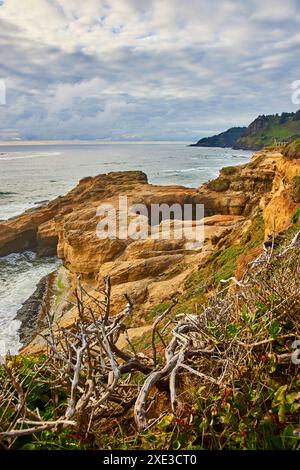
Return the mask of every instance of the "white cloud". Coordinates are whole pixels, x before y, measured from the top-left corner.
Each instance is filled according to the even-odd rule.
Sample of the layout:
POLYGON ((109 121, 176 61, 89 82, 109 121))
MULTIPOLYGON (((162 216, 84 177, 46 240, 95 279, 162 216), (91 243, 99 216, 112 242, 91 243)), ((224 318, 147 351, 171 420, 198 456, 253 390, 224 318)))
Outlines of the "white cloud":
POLYGON ((148 137, 164 137, 163 122, 175 134, 171 137, 191 138, 196 129, 220 129, 234 123, 239 124, 261 112, 288 110, 291 106, 288 83, 299 78, 295 59, 299 45, 299 15, 296 0, 263 0, 190 0, 184 3, 180 0, 59 0, 6 0, 0 8, 1 35, 0 42, 2 53, 0 75, 8 82, 8 106, 1 109, 3 128, 16 128, 23 137, 29 136, 50 138, 56 136, 69 138, 78 135, 91 138, 126 135, 144 135, 148 137))

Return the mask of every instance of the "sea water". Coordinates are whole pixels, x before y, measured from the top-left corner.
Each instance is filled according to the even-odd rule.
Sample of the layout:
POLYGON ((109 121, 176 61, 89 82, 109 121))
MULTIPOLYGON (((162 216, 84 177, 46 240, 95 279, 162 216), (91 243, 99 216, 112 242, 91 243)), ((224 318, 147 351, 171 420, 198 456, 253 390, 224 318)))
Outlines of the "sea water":
MULTIPOLYGON (((90 142, 89 143, 36 145, 0 145, 0 220, 6 220, 58 196, 63 195, 75 186, 81 178, 114 171, 140 170, 146 173, 150 183, 164 185, 181 185, 191 187, 197 187, 204 182, 217 176, 220 168, 245 163, 250 159, 251 152, 229 149, 190 147, 185 143, 118 143, 90 142)), ((21 254, 12 254, 6 257, 0 258, 0 344, 4 342, 12 353, 16 353, 20 345, 17 331, 20 325, 15 319, 16 314, 21 305, 34 291, 39 280, 45 275, 54 270, 57 265, 57 259, 40 259, 33 253, 28 252, 21 254)))

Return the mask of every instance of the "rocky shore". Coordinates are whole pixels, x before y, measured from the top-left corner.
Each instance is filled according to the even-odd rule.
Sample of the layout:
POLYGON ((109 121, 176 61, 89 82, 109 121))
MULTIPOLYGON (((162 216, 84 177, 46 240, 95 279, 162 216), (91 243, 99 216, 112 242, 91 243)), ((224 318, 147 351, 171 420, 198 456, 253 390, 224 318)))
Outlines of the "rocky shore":
POLYGON ((47 298, 47 293, 51 275, 42 278, 37 285, 36 289, 32 295, 24 302, 22 306, 17 313, 16 320, 18 320, 22 323, 19 332, 20 342, 24 344, 28 344, 33 339, 37 331, 41 330, 43 319, 43 315, 42 311, 43 305, 47 298))
MULTIPOLYGON (((156 186, 148 183, 146 175, 141 172, 118 172, 82 179, 76 187, 65 196, 53 200, 44 207, 26 213, 14 219, 0 224, 0 255, 32 249, 42 256, 57 254, 63 263, 64 275, 59 270, 52 275, 51 288, 44 288, 49 281, 42 279, 33 297, 24 306, 18 316, 22 321, 21 338, 27 346, 24 351, 34 352, 43 350, 45 343, 34 333, 45 330, 41 312, 41 301, 45 302, 60 325, 68 327, 76 319, 76 310, 72 306, 74 290, 80 280, 85 289, 97 297, 97 291, 103 284, 103 277, 110 275, 112 283, 112 312, 117 312, 123 303, 124 293, 128 294, 134 303, 133 327, 145 327, 151 320, 157 306, 169 300, 172 296, 184 294, 191 277, 210 262, 213 253, 218 253, 226 246, 239 244, 260 210, 263 220, 264 239, 285 229, 290 225, 292 216, 299 205, 292 197, 293 178, 300 173, 300 160, 288 160, 279 152, 262 151, 255 154, 250 162, 242 166, 222 168, 218 178, 194 189, 177 186, 156 186), (185 238, 170 240, 119 240, 99 240, 96 234, 96 227, 99 220, 96 211, 101 203, 117 205, 119 196, 127 196, 129 204, 142 203, 148 207, 152 204, 205 204, 205 240, 202 248, 188 249, 185 238)), ((248 251, 246 259, 237 261, 241 275, 244 265, 262 249, 261 244, 248 251)))

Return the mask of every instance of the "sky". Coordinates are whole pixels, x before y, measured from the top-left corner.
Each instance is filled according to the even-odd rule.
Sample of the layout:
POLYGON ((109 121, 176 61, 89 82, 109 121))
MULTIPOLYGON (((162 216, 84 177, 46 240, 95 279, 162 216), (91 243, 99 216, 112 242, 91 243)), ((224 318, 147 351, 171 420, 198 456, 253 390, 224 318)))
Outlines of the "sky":
POLYGON ((0 0, 0 83, 6 87, 6 104, 0 104, 0 138, 38 139, 175 140, 193 141, 237 125, 248 125, 257 115, 296 110, 300 107, 292 103, 292 82, 300 79, 299 53, 300 49, 300 0, 83 0, 0 0))

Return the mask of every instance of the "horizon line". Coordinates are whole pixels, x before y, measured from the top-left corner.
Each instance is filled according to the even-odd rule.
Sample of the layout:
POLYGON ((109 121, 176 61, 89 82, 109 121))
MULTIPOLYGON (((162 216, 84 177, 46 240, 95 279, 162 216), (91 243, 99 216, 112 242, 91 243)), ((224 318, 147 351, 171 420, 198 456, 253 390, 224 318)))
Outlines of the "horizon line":
POLYGON ((23 145, 49 145, 62 144, 66 145, 71 144, 85 145, 106 144, 133 144, 131 145, 140 144, 187 144, 191 143, 191 140, 138 140, 134 141, 126 140, 96 140, 84 140, 76 139, 72 140, 68 139, 62 140, 63 139, 40 140, 0 140, 0 146, 10 145, 14 146, 23 145))

